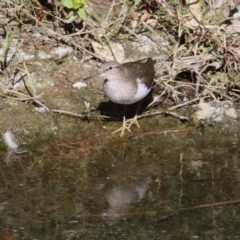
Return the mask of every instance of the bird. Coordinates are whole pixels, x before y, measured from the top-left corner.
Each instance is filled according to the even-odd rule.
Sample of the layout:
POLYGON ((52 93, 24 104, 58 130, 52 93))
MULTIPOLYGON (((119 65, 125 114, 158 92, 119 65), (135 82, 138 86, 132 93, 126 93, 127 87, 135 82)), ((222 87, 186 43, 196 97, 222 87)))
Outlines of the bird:
POLYGON ((151 90, 153 83, 155 75, 155 70, 154 66, 155 62, 152 58, 145 58, 140 60, 132 62, 128 62, 121 64, 115 61, 105 62, 101 67, 99 72, 85 79, 85 81, 98 75, 104 77, 103 88, 104 95, 111 101, 115 103, 120 104, 124 106, 123 122, 122 127, 113 132, 114 133, 121 132, 120 136, 122 137, 126 129, 131 132, 130 127, 134 124, 139 128, 141 128, 137 121, 137 117, 141 102, 141 100, 147 96, 151 90), (137 102, 139 102, 137 110, 134 118, 126 120, 126 106, 137 102))

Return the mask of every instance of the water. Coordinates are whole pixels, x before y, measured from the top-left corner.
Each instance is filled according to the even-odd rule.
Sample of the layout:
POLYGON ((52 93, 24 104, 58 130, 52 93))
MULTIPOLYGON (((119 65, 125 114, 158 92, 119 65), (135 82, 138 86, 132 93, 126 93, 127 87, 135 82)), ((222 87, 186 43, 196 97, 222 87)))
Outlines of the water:
MULTIPOLYGON (((121 139, 110 135, 110 129, 105 130, 101 128, 97 132, 89 126, 82 124, 77 133, 68 129, 69 135, 60 132, 54 136, 45 137, 40 136, 30 143, 24 145, 30 151, 22 155, 14 155, 6 159, 7 149, 2 145, 0 149, 1 158, 0 167, 0 229, 5 239, 139 239, 238 239, 240 235, 239 223, 240 219, 239 207, 240 199, 240 173, 238 128, 224 127, 206 127, 194 131, 146 137, 133 140, 125 138, 121 139)), ((158 126, 157 118, 151 124, 158 126)), ((176 125, 181 129, 187 126, 176 125)), ((116 123, 113 128, 117 127, 120 123, 116 123)))

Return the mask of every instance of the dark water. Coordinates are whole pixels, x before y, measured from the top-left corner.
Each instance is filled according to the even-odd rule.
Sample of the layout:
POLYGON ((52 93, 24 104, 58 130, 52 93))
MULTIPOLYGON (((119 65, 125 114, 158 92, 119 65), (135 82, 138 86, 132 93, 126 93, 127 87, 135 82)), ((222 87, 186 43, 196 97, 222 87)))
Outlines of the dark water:
POLYGON ((24 145, 30 152, 18 156, 14 154, 7 159, 7 150, 2 143, 0 150, 2 160, 0 164, 0 227, 2 239, 146 239, 240 239, 240 233, 240 184, 239 133, 238 129, 221 127, 207 127, 188 132, 146 137, 133 140, 89 132, 82 136, 80 132, 73 137, 57 135, 37 139, 24 145))

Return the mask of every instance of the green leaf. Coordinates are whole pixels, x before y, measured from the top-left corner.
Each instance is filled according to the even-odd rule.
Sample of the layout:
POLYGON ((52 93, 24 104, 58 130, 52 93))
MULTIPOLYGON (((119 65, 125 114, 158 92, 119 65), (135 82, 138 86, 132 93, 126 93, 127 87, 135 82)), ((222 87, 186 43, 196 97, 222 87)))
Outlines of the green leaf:
POLYGON ((74 7, 73 2, 72 0, 62 0, 62 5, 67 8, 70 9, 74 7))
POLYGON ((83 3, 83 1, 81 0, 73 0, 74 9, 78 9, 82 7, 83 3))
POLYGON ((86 18, 86 13, 85 9, 81 8, 78 10, 78 14, 81 19, 85 20, 86 18))

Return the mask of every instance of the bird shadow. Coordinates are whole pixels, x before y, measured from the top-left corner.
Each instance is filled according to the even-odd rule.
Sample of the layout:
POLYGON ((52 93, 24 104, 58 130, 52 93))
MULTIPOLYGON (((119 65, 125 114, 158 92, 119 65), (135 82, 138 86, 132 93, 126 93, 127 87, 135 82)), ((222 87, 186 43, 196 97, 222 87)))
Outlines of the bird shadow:
MULTIPOLYGON (((120 104, 115 103, 110 101, 106 102, 102 102, 98 105, 97 110, 100 111, 101 115, 104 115, 109 117, 111 118, 107 120, 109 121, 115 120, 118 121, 122 121, 124 109, 124 106, 120 104)), ((138 115, 141 115, 146 109, 146 108, 152 101, 153 100, 152 93, 150 93, 142 100, 138 113, 138 115)), ((127 106, 126 111, 126 119, 134 117, 136 113, 138 108, 139 102, 136 103, 125 106, 127 106)))

